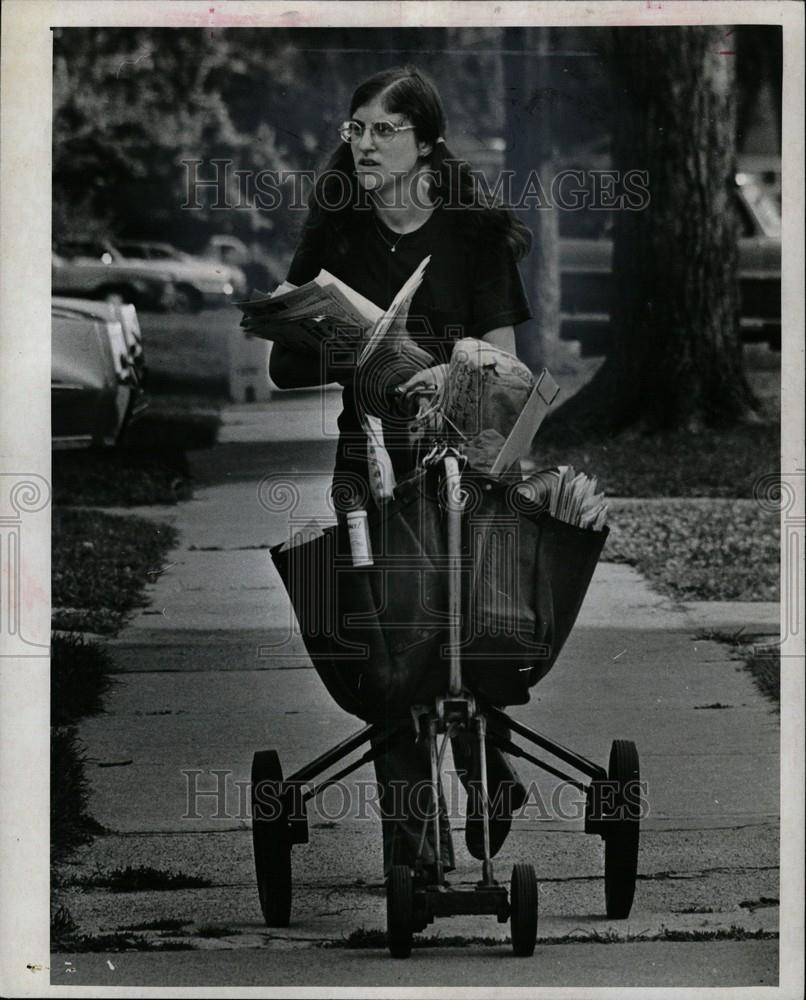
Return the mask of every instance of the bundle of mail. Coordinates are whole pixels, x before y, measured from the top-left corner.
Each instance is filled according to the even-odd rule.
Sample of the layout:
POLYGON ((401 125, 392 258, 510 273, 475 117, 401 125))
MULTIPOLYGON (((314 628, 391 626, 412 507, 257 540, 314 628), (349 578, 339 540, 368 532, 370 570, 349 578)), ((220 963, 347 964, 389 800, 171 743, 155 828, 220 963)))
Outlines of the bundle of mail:
POLYGON ((531 474, 516 488, 536 505, 558 519, 581 528, 597 531, 603 530, 606 524, 608 509, 603 492, 597 492, 597 477, 589 478, 585 473, 575 473, 573 466, 560 466, 531 474))

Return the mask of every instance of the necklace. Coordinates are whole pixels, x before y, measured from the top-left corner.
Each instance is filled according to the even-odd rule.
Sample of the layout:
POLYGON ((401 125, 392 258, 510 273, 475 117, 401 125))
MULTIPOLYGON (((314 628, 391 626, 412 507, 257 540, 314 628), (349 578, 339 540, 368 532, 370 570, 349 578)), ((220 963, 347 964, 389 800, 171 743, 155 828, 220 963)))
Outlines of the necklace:
POLYGON ((397 239, 393 243, 388 240, 379 225, 377 219, 373 218, 375 225, 377 231, 384 243, 388 246, 391 253, 395 252, 398 245, 404 237, 411 234, 404 233, 398 235, 397 239))

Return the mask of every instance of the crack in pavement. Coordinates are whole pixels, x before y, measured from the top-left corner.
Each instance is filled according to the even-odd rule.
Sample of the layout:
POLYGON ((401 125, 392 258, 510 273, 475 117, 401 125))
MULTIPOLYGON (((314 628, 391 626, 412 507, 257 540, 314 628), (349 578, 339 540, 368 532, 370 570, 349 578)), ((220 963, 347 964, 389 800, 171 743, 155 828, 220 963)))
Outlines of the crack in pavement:
MULTIPOLYGON (((107 827, 106 836, 124 838, 192 837, 229 835, 235 833, 250 834, 251 830, 248 819, 243 819, 236 825, 213 829, 187 830, 115 830, 107 827)), ((765 827, 777 828, 780 821, 777 815, 769 814, 769 819, 760 818, 758 822, 749 822, 714 826, 708 825, 673 827, 642 826, 641 837, 683 832, 718 832, 760 828, 765 827)), ((585 834, 581 827, 549 827, 535 831, 530 827, 528 832, 538 832, 552 835, 585 834)), ((534 822, 515 815, 513 819, 514 831, 522 830, 526 822, 534 822)), ((338 829, 338 826, 325 828, 311 823, 312 829, 338 829)), ((663 820, 663 817, 653 817, 654 821, 663 820)), ((464 829, 457 826, 456 831, 464 829)))
MULTIPOLYGON (((752 872, 779 871, 779 865, 764 865, 760 866, 717 866, 710 868, 687 871, 664 871, 637 875, 637 881, 691 880, 717 874, 731 874, 740 875, 752 872)), ((328 890, 328 899, 336 892, 376 892, 385 888, 385 882, 369 882, 361 884, 311 880, 295 879, 294 883, 296 888, 328 890)), ((254 889, 254 882, 250 881, 213 882, 205 886, 168 890, 176 892, 181 891, 200 892, 223 888, 232 889, 254 889)), ((553 877, 537 877, 540 884, 567 884, 589 882, 600 882, 603 878, 602 874, 553 877)), ((64 884, 63 888, 90 888, 85 880, 78 878, 64 884)), ((476 879, 455 879, 451 884, 456 886, 476 884, 476 879)), ((109 890, 99 887, 97 891, 105 893, 109 890)), ((162 894, 167 890, 159 890, 162 894)))

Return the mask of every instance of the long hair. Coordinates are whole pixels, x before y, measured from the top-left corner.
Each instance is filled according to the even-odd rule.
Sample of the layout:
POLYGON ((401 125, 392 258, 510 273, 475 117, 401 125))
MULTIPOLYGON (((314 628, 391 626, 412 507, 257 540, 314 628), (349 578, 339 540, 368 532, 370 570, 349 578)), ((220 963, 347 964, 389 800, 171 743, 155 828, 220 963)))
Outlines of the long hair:
MULTIPOLYGON (((457 222, 465 229, 468 239, 503 240, 511 247, 516 259, 523 258, 531 249, 531 233, 504 205, 494 201, 474 177, 469 164, 454 155, 445 142, 446 120, 441 100, 435 86, 429 78, 412 66, 402 66, 380 72, 361 83, 352 96, 349 114, 353 115, 358 108, 383 94, 383 106, 391 113, 404 114, 414 127, 415 140, 432 145, 425 172, 428 179, 430 201, 457 213, 457 222)), ((316 180, 310 199, 306 229, 317 239, 335 247, 339 253, 347 253, 362 220, 372 208, 371 198, 358 182, 351 147, 341 142, 316 180)))

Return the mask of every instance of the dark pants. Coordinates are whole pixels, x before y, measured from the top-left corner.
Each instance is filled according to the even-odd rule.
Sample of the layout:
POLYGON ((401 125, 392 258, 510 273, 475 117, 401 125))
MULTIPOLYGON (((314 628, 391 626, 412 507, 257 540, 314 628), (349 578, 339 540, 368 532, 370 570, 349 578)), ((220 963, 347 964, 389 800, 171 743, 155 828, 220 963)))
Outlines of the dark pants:
MULTIPOLYGON (((413 730, 411 736, 407 737, 374 762, 379 789, 383 836, 384 874, 388 876, 392 866, 398 864, 413 866, 419 853, 426 865, 433 865, 436 859, 433 826, 433 793, 431 783, 430 752, 427 739, 415 743, 413 730)), ((466 791, 481 780, 475 745, 478 738, 474 733, 461 731, 454 734, 451 743, 457 773, 466 791)), ((520 783, 508 756, 486 739, 485 744, 489 797, 493 801, 501 797, 507 786, 520 783)), ((440 795, 440 836, 441 858, 446 871, 456 867, 445 798, 440 795)), ((496 730, 503 738, 510 738, 509 730, 498 726, 496 730)))

